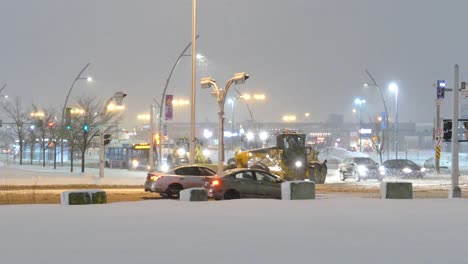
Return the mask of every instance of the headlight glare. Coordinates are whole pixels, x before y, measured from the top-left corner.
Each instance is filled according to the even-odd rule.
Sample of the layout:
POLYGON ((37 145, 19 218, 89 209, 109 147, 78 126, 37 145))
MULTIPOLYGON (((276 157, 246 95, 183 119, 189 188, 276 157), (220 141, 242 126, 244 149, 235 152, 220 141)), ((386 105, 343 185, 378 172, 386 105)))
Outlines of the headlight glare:
POLYGON ((405 173, 410 173, 413 171, 409 168, 403 168, 403 170, 401 170, 405 173))

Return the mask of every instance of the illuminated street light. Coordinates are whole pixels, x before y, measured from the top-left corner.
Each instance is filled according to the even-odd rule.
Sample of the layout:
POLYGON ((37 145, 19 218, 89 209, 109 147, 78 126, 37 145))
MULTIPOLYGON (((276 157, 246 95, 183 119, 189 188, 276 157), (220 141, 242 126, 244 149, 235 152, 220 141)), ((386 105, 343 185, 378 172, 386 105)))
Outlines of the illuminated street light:
POLYGON ((150 114, 139 114, 138 116, 137 114, 137 119, 140 120, 146 121, 150 120, 150 114))
POLYGON ((175 99, 177 100, 173 100, 172 103, 173 106, 185 106, 190 104, 190 101, 186 99, 175 99))
MULTIPOLYGON (((90 66, 90 63, 87 63, 81 70, 76 77, 72 83, 68 91, 62 110, 61 125, 60 129, 64 130, 65 109, 66 109, 69 98, 70 95, 74 87, 75 83, 79 80, 87 80, 87 82, 91 82, 93 81, 92 77, 82 77, 83 72, 90 66)), ((63 152, 64 154, 63 147, 63 137, 59 140, 61 141, 60 145, 61 159, 61 166, 63 166, 63 152)))
POLYGON ((200 83, 202 88, 213 88, 213 94, 217 97, 218 107, 219 130, 218 131, 218 175, 221 175, 223 173, 224 155, 224 106, 227 94, 232 84, 241 84, 245 82, 250 76, 244 72, 236 73, 232 78, 228 80, 224 88, 225 89, 219 89, 214 79, 210 77, 202 78, 200 83))
POLYGON ((395 93, 395 103, 396 107, 395 120, 395 159, 398 159, 398 98, 399 88, 397 84, 392 82, 391 84, 390 82, 389 89, 390 91, 395 93))
POLYGON ((31 112, 30 115, 32 117, 39 118, 43 118, 45 116, 44 112, 31 112))
POLYGON ((296 121, 296 119, 297 119, 295 115, 285 115, 282 117, 283 121, 288 122, 296 121))

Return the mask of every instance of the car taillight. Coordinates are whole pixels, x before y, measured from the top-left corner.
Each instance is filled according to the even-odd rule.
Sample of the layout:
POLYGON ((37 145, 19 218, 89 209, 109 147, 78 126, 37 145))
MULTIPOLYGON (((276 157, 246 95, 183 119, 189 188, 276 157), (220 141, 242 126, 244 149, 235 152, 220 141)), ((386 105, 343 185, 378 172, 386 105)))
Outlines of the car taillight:
POLYGON ((150 179, 152 181, 156 181, 161 178, 163 177, 161 176, 151 176, 150 179))
POLYGON ((213 180, 211 183, 211 185, 212 187, 219 186, 221 182, 218 180, 213 180))
POLYGON ((147 180, 152 181, 157 181, 159 179, 163 177, 161 175, 157 175, 150 173, 152 174, 148 174, 147 176, 147 180))

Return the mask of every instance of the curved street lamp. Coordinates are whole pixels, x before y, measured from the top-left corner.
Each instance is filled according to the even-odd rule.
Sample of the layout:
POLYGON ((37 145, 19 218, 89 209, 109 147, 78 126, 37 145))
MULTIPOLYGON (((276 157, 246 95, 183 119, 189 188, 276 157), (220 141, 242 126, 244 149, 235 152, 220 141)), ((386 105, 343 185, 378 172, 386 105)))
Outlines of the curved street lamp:
POLYGON ((210 77, 202 78, 200 83, 202 88, 213 88, 213 94, 216 96, 218 105, 218 118, 219 122, 218 137, 218 166, 217 171, 218 175, 221 175, 223 171, 224 157, 224 106, 227 94, 231 85, 234 83, 237 84, 241 84, 245 82, 250 76, 244 72, 240 73, 236 73, 232 78, 228 80, 224 88, 225 89, 220 89, 217 85, 215 80, 210 77))
MULTIPOLYGON (((168 77, 165 84, 159 105, 159 116, 158 133, 161 134, 162 128, 162 113, 167 89, 173 73, 176 67, 183 56, 188 56, 190 55, 185 55, 185 53, 189 48, 192 44, 192 40, 182 51, 172 67, 168 77)), ((158 160, 159 158, 159 164, 162 164, 162 144, 160 144, 159 147, 158 160)), ((199 38, 199 35, 195 36, 195 40, 199 38)), ((151 135, 152 137, 155 135, 151 135)))
MULTIPOLYGON (((66 109, 69 98, 70 95, 74 87, 75 83, 79 80, 86 80, 89 82, 93 81, 92 80, 92 78, 88 76, 86 78, 81 76, 84 71, 89 67, 91 63, 87 63, 81 70, 76 77, 72 83, 68 91, 62 110, 61 122, 61 126, 60 128, 63 132, 64 127, 64 123, 65 109, 66 109)), ((63 134, 61 137, 61 146, 60 150, 61 154, 61 166, 63 166, 63 134)))

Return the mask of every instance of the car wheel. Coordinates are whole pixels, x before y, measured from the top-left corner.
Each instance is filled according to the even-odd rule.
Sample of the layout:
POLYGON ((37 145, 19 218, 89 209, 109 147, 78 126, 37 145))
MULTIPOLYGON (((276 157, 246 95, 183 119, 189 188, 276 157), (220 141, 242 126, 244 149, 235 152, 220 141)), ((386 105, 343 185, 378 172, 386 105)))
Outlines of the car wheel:
POLYGON ((180 191, 184 189, 183 188, 181 185, 177 184, 171 184, 166 191, 168 198, 177 199, 179 199, 180 195, 180 191))
POLYGON ((235 190, 229 190, 225 192, 223 196, 223 200, 240 199, 240 193, 235 190))
POLYGON ((354 171, 353 174, 356 179, 356 182, 360 182, 361 179, 358 172, 356 171, 354 171))
POLYGON ((340 171, 340 179, 341 181, 345 181, 346 177, 344 172, 342 171, 340 171))

